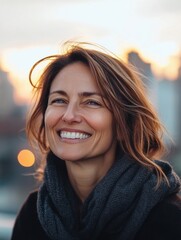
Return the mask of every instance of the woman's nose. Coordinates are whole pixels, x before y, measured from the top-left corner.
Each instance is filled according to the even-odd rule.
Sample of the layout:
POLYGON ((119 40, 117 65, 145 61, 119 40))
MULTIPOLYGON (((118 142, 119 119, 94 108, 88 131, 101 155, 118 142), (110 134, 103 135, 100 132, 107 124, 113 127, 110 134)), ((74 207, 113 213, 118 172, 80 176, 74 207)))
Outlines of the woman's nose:
POLYGON ((66 107, 64 112, 62 116, 62 120, 65 122, 70 123, 78 122, 77 123, 81 121, 81 118, 80 111, 79 111, 77 106, 73 105, 67 105, 67 107, 66 107))

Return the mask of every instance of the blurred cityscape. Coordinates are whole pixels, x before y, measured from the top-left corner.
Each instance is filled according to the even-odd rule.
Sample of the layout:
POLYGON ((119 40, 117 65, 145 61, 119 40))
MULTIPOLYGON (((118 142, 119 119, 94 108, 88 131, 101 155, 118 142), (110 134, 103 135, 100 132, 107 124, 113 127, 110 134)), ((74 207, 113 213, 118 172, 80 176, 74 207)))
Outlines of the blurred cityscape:
MULTIPOLYGON (((17 160, 18 153, 23 149, 30 149, 26 137, 24 127, 25 129, 25 122, 28 105, 18 105, 14 100, 14 89, 9 78, 8 72, 3 71, 0 67, 0 233, 0 240, 9 240, 15 217, 25 199, 30 192, 36 188, 36 183, 32 175, 34 171, 34 167, 23 167, 17 160)), ((165 134, 165 141, 170 151, 165 157, 173 166, 176 172, 181 176, 181 93, 181 65, 178 71, 178 77, 173 82, 169 79, 162 79, 158 81, 154 75, 151 68, 151 64, 143 61, 138 52, 128 52, 128 61, 136 67, 143 75, 142 79, 146 87, 149 98, 155 107, 161 119, 173 141, 170 141, 168 137, 165 134)))
POLYGON ((18 153, 23 149, 30 149, 27 142, 25 132, 25 121, 28 105, 17 105, 14 100, 14 88, 10 81, 8 73, 0 69, 0 240, 6 240, 10 239, 10 236, 15 217, 20 207, 30 191, 34 189, 36 185, 34 180, 32 174, 34 170, 33 166, 28 168, 22 166, 17 160, 18 153))

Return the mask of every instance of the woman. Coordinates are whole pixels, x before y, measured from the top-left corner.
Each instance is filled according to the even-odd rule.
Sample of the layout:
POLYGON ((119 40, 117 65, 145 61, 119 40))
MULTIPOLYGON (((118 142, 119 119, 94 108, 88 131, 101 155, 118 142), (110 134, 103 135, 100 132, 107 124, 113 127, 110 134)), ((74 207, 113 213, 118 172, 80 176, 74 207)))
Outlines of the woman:
POLYGON ((45 58, 37 62, 30 72, 30 81, 34 87, 39 97, 27 123, 27 133, 31 141, 38 145, 42 153, 46 158, 42 164, 47 165, 42 170, 43 177, 42 184, 38 191, 31 193, 22 207, 17 217, 13 231, 12 240, 27 239, 77 240, 100 239, 118 240, 181 239, 181 201, 178 195, 180 187, 180 180, 168 163, 156 159, 164 153, 164 146, 162 140, 162 127, 156 115, 146 97, 140 79, 132 69, 114 56, 105 52, 88 48, 84 44, 70 45, 66 53, 45 58), (33 70, 37 65, 46 60, 51 61, 44 71, 37 84, 33 85, 31 77, 33 70))

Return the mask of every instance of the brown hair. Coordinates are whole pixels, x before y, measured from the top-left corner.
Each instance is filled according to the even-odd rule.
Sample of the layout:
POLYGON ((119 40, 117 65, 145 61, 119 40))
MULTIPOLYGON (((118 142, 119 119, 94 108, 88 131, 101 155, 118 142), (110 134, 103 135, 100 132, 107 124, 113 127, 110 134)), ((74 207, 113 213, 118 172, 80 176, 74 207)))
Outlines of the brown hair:
POLYGON ((80 44, 69 44, 68 47, 69 47, 65 53, 46 57, 35 63, 30 72, 30 82, 34 88, 37 96, 39 96, 35 103, 34 107, 27 120, 27 134, 31 142, 34 141, 39 147, 42 153, 46 153, 49 151, 45 134, 44 116, 46 109, 48 100, 49 92, 52 82, 58 73, 66 66, 75 62, 80 61, 88 66, 92 74, 96 80, 101 92, 106 96, 116 124, 117 139, 123 151, 127 153, 137 161, 149 168, 156 170, 158 178, 158 184, 164 178, 166 178, 162 170, 153 160, 163 154, 165 149, 162 140, 163 128, 152 106, 149 102, 146 96, 144 87, 140 78, 136 73, 129 65, 122 62, 119 58, 100 49, 100 50, 88 48, 83 44, 79 43, 80 44), (46 60, 50 60, 50 62, 47 66, 36 84, 33 84, 32 77, 32 73, 37 65, 46 60))

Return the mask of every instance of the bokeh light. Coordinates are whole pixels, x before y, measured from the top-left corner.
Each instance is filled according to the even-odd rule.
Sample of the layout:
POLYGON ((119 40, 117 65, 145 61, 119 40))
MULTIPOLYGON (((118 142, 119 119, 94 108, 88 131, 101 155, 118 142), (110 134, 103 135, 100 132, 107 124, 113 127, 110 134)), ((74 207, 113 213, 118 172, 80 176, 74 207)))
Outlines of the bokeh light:
POLYGON ((28 149, 24 149, 19 152, 17 157, 19 164, 23 166, 24 167, 29 167, 33 166, 33 165, 35 162, 35 157, 33 153, 29 150, 28 149))

